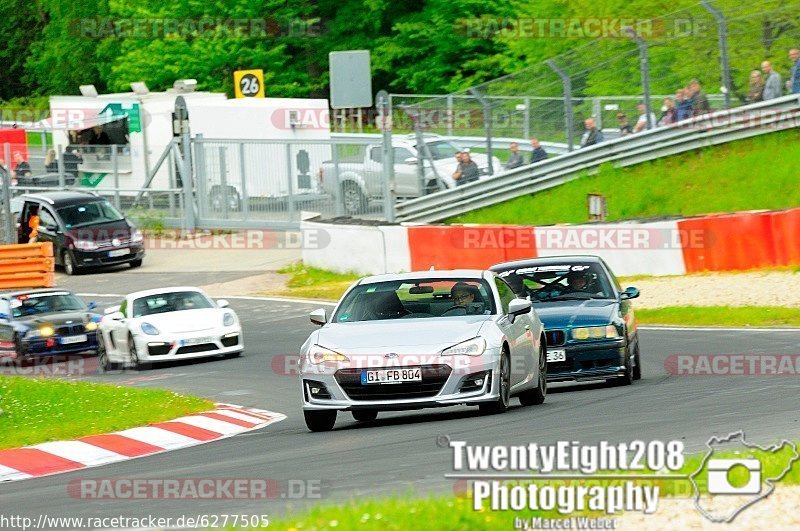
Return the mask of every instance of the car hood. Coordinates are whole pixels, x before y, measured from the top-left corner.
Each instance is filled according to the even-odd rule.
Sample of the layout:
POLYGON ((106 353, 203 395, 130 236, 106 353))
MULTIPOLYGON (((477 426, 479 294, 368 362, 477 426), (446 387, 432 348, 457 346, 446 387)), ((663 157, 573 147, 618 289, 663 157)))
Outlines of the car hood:
POLYGON ((111 241, 115 238, 122 239, 130 239, 133 228, 126 219, 116 221, 87 226, 72 227, 67 230, 67 234, 78 240, 85 240, 99 242, 111 241))
POLYGON ((69 324, 85 323, 92 320, 94 314, 86 311, 67 311, 69 312, 48 313, 16 318, 13 321, 31 326, 41 326, 43 325, 58 326, 69 324))
POLYGON ((476 337, 486 320, 491 320, 494 316, 479 315, 436 318, 402 319, 345 323, 330 323, 318 331, 315 342, 321 346, 343 353, 366 354, 389 352, 406 353, 433 353, 453 345, 476 337))
POLYGON ((137 320, 140 324, 146 322, 156 327, 162 334, 167 333, 181 333, 196 332, 213 329, 221 328, 223 324, 222 312, 216 308, 199 309, 179 311, 149 315, 137 318, 137 320))
POLYGON ((591 326, 603 326, 612 322, 618 317, 618 303, 614 300, 596 300, 583 300, 535 303, 533 307, 543 323, 546 329, 591 326))

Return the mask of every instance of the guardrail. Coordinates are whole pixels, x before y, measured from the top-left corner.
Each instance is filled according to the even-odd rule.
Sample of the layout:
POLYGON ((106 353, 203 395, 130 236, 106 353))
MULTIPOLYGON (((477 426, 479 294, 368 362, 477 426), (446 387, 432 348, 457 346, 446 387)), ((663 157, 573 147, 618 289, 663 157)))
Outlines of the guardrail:
POLYGON ((800 97, 792 95, 733 109, 729 109, 687 119, 675 124, 608 141, 564 155, 512 170, 469 184, 398 203, 395 208, 397 221, 430 222, 440 221, 466 212, 558 186, 579 177, 583 173, 596 173, 602 164, 609 163, 622 167, 692 150, 796 127, 800 121, 800 97))
POLYGON ((42 242, 44 243, 22 244, 0 245, 0 289, 50 287, 54 287, 54 269, 53 246, 52 242, 42 242))

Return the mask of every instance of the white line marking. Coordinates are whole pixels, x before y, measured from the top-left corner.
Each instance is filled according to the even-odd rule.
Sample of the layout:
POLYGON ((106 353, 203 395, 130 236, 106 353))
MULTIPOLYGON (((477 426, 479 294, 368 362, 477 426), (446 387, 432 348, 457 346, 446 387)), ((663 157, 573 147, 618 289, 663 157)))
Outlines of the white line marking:
POLYGON ((21 480, 22 479, 28 479, 32 477, 31 475, 24 473, 3 465, 0 465, 0 482, 21 480))
MULTIPOLYGON (((295 303, 301 304, 320 305, 335 306, 337 302, 309 299, 260 296, 239 296, 233 295, 229 296, 223 295, 212 297, 216 299, 223 298, 228 299, 265 301, 295 303)), ((125 297, 125 295, 119 294, 87 293, 77 293, 75 294, 81 297, 119 298, 125 297)))
POLYGON ((731 331, 738 332, 742 331, 759 333, 776 332, 789 332, 800 333, 800 327, 796 328, 774 328, 752 327, 691 327, 669 326, 655 326, 639 326, 636 328, 644 330, 667 331, 691 331, 710 332, 731 331))
POLYGON ((259 424, 272 419, 266 419, 262 417, 258 417, 248 414, 244 412, 240 412, 229 410, 222 409, 215 411, 215 413, 233 418, 252 423, 259 424))
POLYGON ((221 435, 227 435, 244 432, 247 428, 242 426, 212 418, 200 416, 186 416, 172 422, 177 422, 200 428, 217 433, 221 435))
POLYGON ((197 444, 199 441, 195 439, 176 433, 166 430, 150 426, 133 428, 119 432, 117 434, 164 449, 173 449, 197 444))
POLYGON ((80 441, 71 440, 73 441, 63 441, 45 442, 31 447, 59 457, 80 463, 86 466, 94 466, 124 460, 128 458, 126 456, 80 441))

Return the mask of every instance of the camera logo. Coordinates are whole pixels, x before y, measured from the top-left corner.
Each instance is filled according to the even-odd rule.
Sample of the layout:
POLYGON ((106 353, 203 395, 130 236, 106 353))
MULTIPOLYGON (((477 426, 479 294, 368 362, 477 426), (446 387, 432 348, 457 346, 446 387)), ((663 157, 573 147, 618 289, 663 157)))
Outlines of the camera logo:
POLYGON ((756 459, 709 459, 707 467, 707 489, 709 494, 758 494, 761 490, 761 462, 756 459), (739 470, 743 470, 749 472, 749 478, 746 484, 739 486, 735 486, 730 475, 739 470))
POLYGON ((697 510, 707 519, 716 523, 729 523, 744 510, 770 495, 776 489, 776 483, 780 482, 800 459, 800 455, 794 443, 785 439, 771 446, 760 446, 747 441, 742 430, 729 434, 726 438, 711 437, 706 444, 708 449, 697 470, 688 476, 694 490, 694 503, 697 510))

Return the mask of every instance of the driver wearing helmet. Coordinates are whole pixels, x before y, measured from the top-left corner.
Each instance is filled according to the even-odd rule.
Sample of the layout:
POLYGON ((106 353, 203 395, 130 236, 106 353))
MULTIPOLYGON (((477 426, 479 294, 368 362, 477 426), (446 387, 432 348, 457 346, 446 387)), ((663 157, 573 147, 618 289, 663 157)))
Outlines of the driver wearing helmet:
POLYGON ((582 293, 589 293, 590 291, 589 287, 592 275, 588 270, 580 271, 576 271, 572 270, 567 276, 567 286, 564 292, 567 293, 573 293, 577 292, 582 293))

